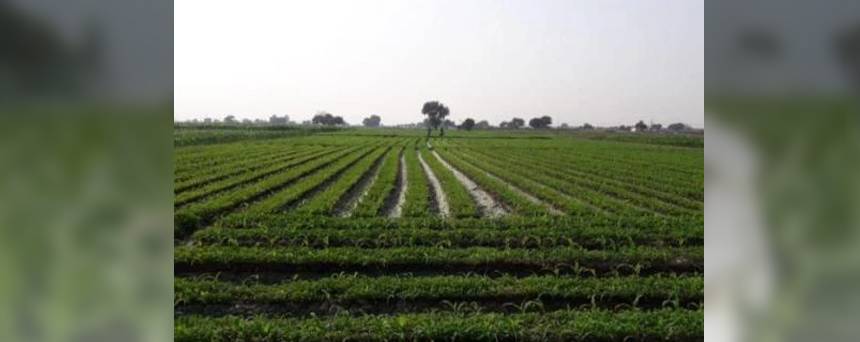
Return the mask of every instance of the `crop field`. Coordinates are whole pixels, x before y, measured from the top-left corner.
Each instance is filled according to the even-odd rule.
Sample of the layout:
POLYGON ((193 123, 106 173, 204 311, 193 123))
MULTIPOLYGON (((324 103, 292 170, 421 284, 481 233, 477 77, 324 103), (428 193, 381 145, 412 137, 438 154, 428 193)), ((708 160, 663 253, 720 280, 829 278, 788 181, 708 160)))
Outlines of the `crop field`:
POLYGON ((175 333, 176 341, 511 340, 542 341, 702 340, 704 325, 704 141, 693 138, 641 138, 634 135, 593 137, 569 134, 494 132, 453 132, 447 137, 426 139, 419 130, 367 129, 296 133, 255 138, 208 136, 202 131, 174 147, 175 333))

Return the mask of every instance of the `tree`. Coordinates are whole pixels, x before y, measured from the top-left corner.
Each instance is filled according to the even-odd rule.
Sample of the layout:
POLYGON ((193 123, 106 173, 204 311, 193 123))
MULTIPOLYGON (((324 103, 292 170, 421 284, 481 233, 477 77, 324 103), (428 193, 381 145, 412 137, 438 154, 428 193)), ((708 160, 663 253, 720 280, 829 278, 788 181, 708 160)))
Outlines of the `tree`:
POLYGON ((233 124, 238 123, 234 115, 229 115, 224 118, 224 123, 227 124, 233 124))
POLYGON ((635 127, 636 131, 639 132, 645 131, 648 127, 647 123, 646 125, 641 119, 640 121, 636 123, 634 127, 635 127))
POLYGON ((333 115, 329 113, 325 112, 318 112, 313 118, 311 122, 318 125, 334 126, 339 125, 346 125, 346 124, 342 117, 333 115))
POLYGON ((562 123, 560 126, 561 129, 568 129, 569 127, 570 126, 566 123, 562 123))
POLYGON ((484 130, 492 128, 491 127, 491 126, 487 120, 483 120, 478 122, 477 122, 475 126, 478 129, 484 130))
POLYGON ((662 124, 656 123, 654 124, 652 124, 649 129, 652 131, 658 131, 662 130, 662 124))
POLYGON ((464 120, 460 126, 461 128, 467 130, 465 131, 470 131, 474 128, 476 124, 474 120, 470 118, 468 118, 464 120))
POLYGON ((510 127, 510 122, 506 121, 502 121, 499 125, 500 128, 502 129, 506 129, 510 127))
POLYGON ((371 115, 370 117, 366 118, 362 121, 362 124, 366 127, 379 127, 381 122, 381 118, 377 115, 371 115))
POLYGON ((422 114, 427 116, 427 138, 430 136, 432 129, 440 128, 440 136, 444 136, 444 120, 449 114, 449 110, 447 106, 437 101, 429 101, 424 103, 422 110, 422 114))
POLYGON ((543 117, 538 117, 534 118, 529 121, 529 126, 535 129, 543 129, 547 128, 551 125, 552 121, 551 117, 547 116, 541 116, 543 117))
POLYGON ((542 116, 541 119, 545 128, 547 128, 552 125, 552 118, 549 116, 542 116))
POLYGON ((669 131, 678 132, 684 131, 688 129, 688 127, 686 124, 682 123, 672 123, 674 124, 670 124, 667 128, 669 131))
POLYGON ((518 118, 517 119, 516 117, 512 119, 509 125, 509 128, 516 129, 517 129, 521 128, 525 126, 525 122, 524 119, 518 118))
POLYGON ((583 130, 593 130, 594 128, 591 124, 587 123, 585 123, 582 127, 583 130))

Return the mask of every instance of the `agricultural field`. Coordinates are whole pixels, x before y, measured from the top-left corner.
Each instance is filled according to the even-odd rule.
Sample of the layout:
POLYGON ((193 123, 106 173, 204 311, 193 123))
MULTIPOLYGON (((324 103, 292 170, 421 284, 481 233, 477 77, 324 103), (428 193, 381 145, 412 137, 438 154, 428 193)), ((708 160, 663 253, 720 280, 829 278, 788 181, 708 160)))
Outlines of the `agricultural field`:
POLYGON ((593 341, 650 340, 690 341, 703 339, 704 281, 704 142, 624 137, 582 137, 572 134, 485 132, 454 132, 447 137, 426 139, 420 130, 364 129, 218 141, 174 147, 175 333, 176 341, 509 340, 586 340, 593 341))

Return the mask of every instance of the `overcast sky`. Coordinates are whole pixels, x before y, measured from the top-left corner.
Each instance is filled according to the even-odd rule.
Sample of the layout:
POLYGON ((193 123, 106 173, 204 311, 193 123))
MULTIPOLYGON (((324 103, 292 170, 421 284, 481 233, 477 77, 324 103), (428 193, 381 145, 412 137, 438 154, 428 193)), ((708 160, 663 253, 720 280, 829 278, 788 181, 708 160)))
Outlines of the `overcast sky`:
POLYGON ((175 120, 232 115, 252 119, 285 114, 299 122, 322 110, 343 116, 348 123, 358 124, 366 115, 379 114, 386 125, 422 121, 421 106, 425 100, 439 100, 451 107, 451 118, 458 122, 467 117, 498 123, 513 117, 552 116, 555 123, 610 125, 631 124, 638 120, 668 123, 680 121, 703 127, 704 0, 678 0, 444 1, 241 1, 183 0, 174 4, 174 68, 175 120))

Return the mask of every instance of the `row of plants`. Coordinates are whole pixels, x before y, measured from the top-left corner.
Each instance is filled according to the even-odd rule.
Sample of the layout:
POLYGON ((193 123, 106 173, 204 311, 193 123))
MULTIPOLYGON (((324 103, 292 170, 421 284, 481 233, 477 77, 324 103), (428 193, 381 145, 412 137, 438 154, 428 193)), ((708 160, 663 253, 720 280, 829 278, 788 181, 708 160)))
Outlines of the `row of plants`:
POLYGON ((300 178, 332 163, 347 155, 358 150, 363 147, 355 147, 317 158, 312 158, 283 172, 277 173, 258 181, 245 184, 237 188, 210 196, 204 201, 195 202, 175 211, 174 216, 175 237, 183 237, 197 228, 209 223, 218 215, 222 214, 265 195, 274 192, 300 178))
POLYGON ((230 162, 243 159, 260 153, 289 151, 290 150, 302 150, 313 147, 346 147, 378 141, 380 139, 371 139, 360 137, 345 137, 338 139, 322 136, 304 136, 287 139, 279 139, 260 141, 243 141, 224 144, 176 148, 174 154, 174 172, 175 178, 184 180, 188 172, 197 172, 230 162))
POLYGON ((533 180, 531 175, 525 175, 514 168, 503 166, 498 166, 477 155, 467 155, 454 149, 446 149, 445 151, 461 160, 466 161, 473 166, 500 179, 522 190, 570 215, 577 216, 595 216, 608 214, 598 207, 594 207, 591 203, 574 198, 564 193, 561 189, 533 180))
MULTIPOLYGON (((502 150, 492 150, 477 148, 469 148, 469 150, 510 160, 524 161, 559 171, 594 182, 608 184, 626 189, 642 195, 652 197, 689 209, 702 210, 702 203, 682 195, 690 190, 690 186, 677 187, 668 192, 658 189, 653 182, 642 176, 648 173, 642 170, 637 170, 638 176, 634 177, 618 174, 617 167, 612 167, 582 158, 573 157, 569 155, 559 156, 554 153, 548 156, 542 153, 520 149, 502 150)), ((660 187, 665 187, 665 184, 660 184, 660 187)))
POLYGON ((337 302, 343 304, 361 301, 386 302, 411 301, 437 302, 445 300, 452 302, 484 301, 521 302, 534 299, 552 302, 571 302, 580 303, 598 300, 616 304, 620 303, 635 304, 645 301, 660 305, 665 301, 701 302, 704 295, 704 283, 702 277, 686 277, 670 276, 590 278, 543 276, 514 277, 510 276, 492 277, 470 275, 462 276, 431 276, 427 277, 399 276, 370 277, 359 275, 343 275, 312 280, 298 280, 276 284, 246 283, 234 283, 211 279, 177 278, 174 283, 175 304, 209 304, 254 303, 276 304, 294 302, 337 302))
POLYGON ((548 271, 580 274, 584 275, 678 273, 701 272, 705 252, 701 246, 687 247, 656 247, 646 246, 622 247, 610 250, 589 250, 579 247, 559 247, 539 249, 503 249, 483 247, 453 248, 425 247, 404 247, 377 249, 349 247, 335 247, 322 249, 297 247, 177 246, 174 251, 175 271, 179 274, 209 272, 232 272, 255 273, 263 272, 294 273, 380 272, 385 273, 415 272, 437 274, 470 272, 531 273, 548 271))
POLYGON ((695 231, 702 235, 704 234, 704 216, 690 217, 645 216, 635 217, 583 216, 540 216, 534 217, 511 215, 491 219, 485 218, 471 218, 443 220, 428 216, 393 219, 382 217, 371 217, 367 218, 355 217, 350 218, 318 217, 297 219, 288 216, 275 214, 260 214, 258 215, 241 215, 226 217, 218 222, 216 226, 239 229, 260 228, 291 229, 378 229, 383 230, 406 229, 426 229, 441 230, 464 229, 480 229, 503 230, 532 228, 581 229, 600 227, 614 228, 621 231, 636 230, 672 230, 695 231))
POLYGON ((188 174, 227 163, 250 156, 254 156, 275 151, 284 144, 256 144, 240 142, 232 144, 215 146, 210 146, 205 150, 200 150, 193 148, 178 149, 174 155, 174 175, 176 179, 183 180, 187 178, 188 174))
POLYGON ((673 192, 665 192, 660 189, 653 187, 651 182, 640 178, 634 182, 624 181, 597 174, 592 171, 583 171, 567 164, 562 165, 560 161, 556 160, 532 158, 530 159, 524 155, 517 155, 513 158, 522 158, 533 161, 538 165, 540 165, 567 173, 568 175, 592 182, 614 186, 637 194, 644 197, 651 198, 695 212, 699 212, 703 210, 705 204, 701 201, 693 199, 688 195, 696 191, 694 188, 686 187, 681 190, 676 188, 671 190, 673 192))
POLYGON ((397 180, 399 176, 401 156, 403 156, 404 146, 398 146, 384 158, 381 165, 376 178, 368 189, 365 195, 361 197, 358 204, 351 212, 351 216, 356 217, 373 217, 381 215, 387 201, 390 201, 397 187, 397 180))
POLYGON ((678 153, 674 151, 654 153, 653 149, 635 149, 623 145, 586 142, 579 142, 575 144, 560 144, 554 141, 550 144, 533 142, 473 144, 459 140, 456 145, 476 149, 480 149, 493 152, 515 152, 519 154, 535 155, 547 160, 557 160, 568 167, 582 169, 614 179, 637 182, 645 186, 661 188, 661 191, 683 195, 687 195, 689 191, 703 188, 702 153, 678 153), (672 158, 661 161, 659 157, 672 158), (681 172, 674 170, 680 168, 685 171, 681 172))
POLYGON ((477 205, 466 188, 456 177, 452 171, 447 168, 424 147, 418 150, 421 157, 435 176, 440 182, 442 190, 450 208, 450 215, 456 218, 475 217, 479 216, 477 205))
POLYGON ((245 142, 237 142, 229 144, 202 146, 191 146, 174 148, 174 157, 178 162, 179 160, 191 162, 203 160, 219 154, 225 155, 238 150, 252 151, 263 146, 269 145, 269 142, 251 141, 245 142))
POLYGON ((617 178, 621 177, 631 180, 645 180, 644 185, 661 187, 663 191, 685 196, 701 201, 701 197, 695 198, 703 190, 704 172, 702 166, 704 161, 701 149, 690 153, 682 153, 672 150, 653 153, 647 149, 634 149, 621 146, 608 146, 600 148, 589 146, 586 148, 566 150, 559 154, 559 159, 588 169, 593 172, 607 175, 617 178), (698 193, 691 191, 699 189, 698 193))
POLYGON ((558 227, 533 227, 500 230, 476 228, 450 229, 445 230, 422 228, 378 229, 270 228, 240 229, 214 227, 198 231, 190 238, 192 242, 202 245, 240 246, 292 246, 318 248, 341 247, 385 248, 400 247, 433 247, 456 248, 472 247, 521 248, 579 247, 590 249, 611 249, 641 245, 650 246, 694 246, 703 244, 702 231, 690 229, 618 229, 613 227, 587 226, 574 228, 558 227))
POLYGON ((262 200, 247 206, 243 211, 251 215, 265 213, 273 213, 282 212, 289 207, 297 204, 309 194, 321 188, 325 183, 335 179, 340 174, 369 155, 383 153, 384 149, 377 144, 373 145, 375 146, 362 148, 340 158, 332 163, 302 177, 289 186, 281 190, 274 193, 262 200))
POLYGON ((429 216, 431 213, 431 195, 429 181, 418 159, 417 149, 419 148, 417 141, 415 145, 408 147, 404 153, 406 165, 407 175, 405 202, 403 205, 401 216, 406 217, 416 217, 429 216))
MULTIPOLYGON (((180 199, 188 191, 200 187, 205 187, 209 189, 224 189, 233 184, 240 184, 244 181, 252 181, 296 164, 291 162, 298 160, 307 160, 302 157, 313 156, 323 152, 327 149, 310 147, 302 150, 293 150, 273 157, 268 155, 264 158, 248 158, 216 168, 205 173, 198 174, 185 181, 176 182, 174 190, 176 199, 175 205, 179 205, 183 202, 189 202, 188 198, 194 198, 190 196, 180 199)), ((199 194, 207 194, 202 190, 199 194)), ((327 151, 336 151, 334 148, 327 151)))
POLYGON ((246 318, 233 316, 217 318, 198 316, 186 316, 175 318, 174 340, 183 342, 198 341, 214 342, 221 341, 342 341, 351 340, 374 341, 410 340, 433 341, 617 341, 640 340, 681 341, 703 340, 704 332, 704 310, 687 310, 667 309, 646 311, 642 310, 629 310, 617 311, 597 309, 593 310, 565 310, 542 313, 525 313, 517 314, 444 312, 389 315, 337 316, 290 318, 254 317, 246 318))
POLYGON ((538 203, 532 202, 519 194, 502 181, 492 176, 472 165, 448 153, 443 149, 437 149, 437 152, 451 165, 459 171, 463 173, 482 188, 482 189, 490 194, 506 208, 514 214, 528 216, 544 216, 551 215, 547 207, 538 203))
POLYGON ((178 194, 174 196, 174 206, 179 207, 198 200, 223 192, 259 181, 286 171, 329 155, 344 151, 345 149, 324 149, 318 150, 314 149, 283 162, 221 180, 208 183, 189 191, 178 194))
POLYGON ((629 207, 634 206, 648 211, 668 215, 688 215, 700 212, 701 211, 683 208, 648 197, 642 195, 604 181, 594 181, 578 175, 572 175, 564 171, 564 165, 542 165, 537 161, 519 156, 500 159, 505 156, 504 152, 493 155, 470 150, 469 156, 500 166, 505 165, 512 167, 521 175, 529 175, 533 180, 556 187, 566 193, 579 198, 585 198, 589 201, 605 209, 620 214, 635 215, 643 213, 630 212, 629 207), (543 172, 537 173, 538 169, 543 172))
POLYGON ((363 177, 367 177, 377 163, 387 154, 391 154, 390 150, 390 146, 383 148, 379 148, 351 166, 333 183, 325 189, 308 200, 296 209, 293 213, 299 215, 306 216, 329 215, 333 214, 337 206, 345 195, 354 189, 363 177))
POLYGON ((207 175, 220 169, 229 164, 236 164, 253 159, 265 158, 267 156, 275 155, 284 150, 281 149, 269 147, 267 148, 256 148, 251 150, 239 151, 235 151, 225 156, 208 156, 201 161, 191 162, 180 159, 175 159, 174 180, 177 183, 183 182, 200 175, 207 175))
POLYGON ((313 134, 317 132, 332 130, 338 128, 329 128, 285 127, 277 129, 250 127, 175 127, 173 136, 174 138, 174 147, 189 146, 209 144, 221 144, 239 141, 245 141, 263 139, 273 139, 307 135, 313 134))

